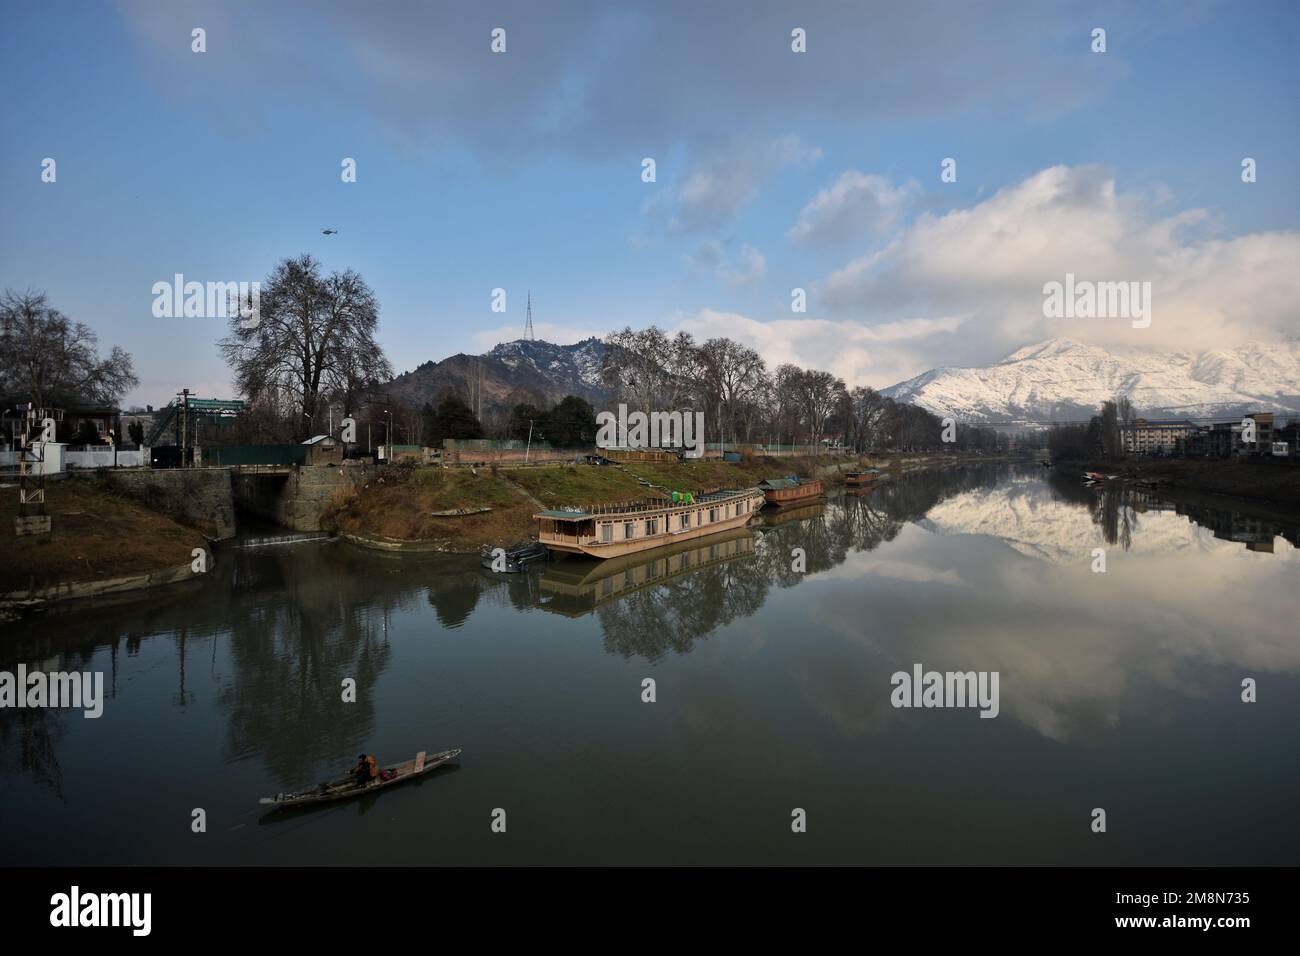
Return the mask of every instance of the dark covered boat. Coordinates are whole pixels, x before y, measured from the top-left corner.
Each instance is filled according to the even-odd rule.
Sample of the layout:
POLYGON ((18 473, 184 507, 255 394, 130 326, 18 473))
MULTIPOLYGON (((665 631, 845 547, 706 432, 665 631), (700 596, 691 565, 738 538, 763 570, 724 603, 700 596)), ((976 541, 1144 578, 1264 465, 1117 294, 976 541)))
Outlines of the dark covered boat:
POLYGON ((429 755, 422 751, 410 760, 381 769, 379 779, 365 786, 358 785, 352 773, 332 781, 319 783, 315 788, 291 793, 281 793, 273 797, 261 798, 260 804, 277 808, 297 807, 314 804, 331 802, 376 792, 424 775, 458 757, 462 751, 456 749, 429 755))
POLYGON ((497 554, 498 548, 486 545, 480 549, 481 566, 489 570, 516 573, 522 572, 528 565, 547 559, 548 549, 539 542, 530 541, 500 549, 504 554, 497 554), (503 558, 504 564, 500 563, 503 558))

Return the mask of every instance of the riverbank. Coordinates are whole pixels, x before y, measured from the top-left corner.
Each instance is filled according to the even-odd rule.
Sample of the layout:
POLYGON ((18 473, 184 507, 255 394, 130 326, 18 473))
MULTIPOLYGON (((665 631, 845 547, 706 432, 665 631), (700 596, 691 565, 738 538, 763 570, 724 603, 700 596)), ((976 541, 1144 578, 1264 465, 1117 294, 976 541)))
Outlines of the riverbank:
POLYGON ((0 488, 0 533, 8 542, 0 551, 0 607, 92 596, 166 584, 187 577, 194 548, 208 549, 205 535, 145 506, 125 492, 104 483, 85 480, 61 480, 46 483, 46 509, 52 520, 50 534, 16 537, 13 532, 13 519, 18 513, 18 487, 0 488))
MULTIPOLYGON (((698 461, 484 468, 387 467, 364 485, 341 487, 321 518, 321 528, 354 545, 388 552, 476 554, 482 545, 510 545, 535 534, 535 513, 546 508, 612 503, 710 488, 752 486, 765 478, 792 475, 821 478, 831 489, 842 483, 842 473, 861 467, 878 467, 882 484, 915 472, 999 460, 991 457, 944 454, 899 454, 879 457, 823 456, 801 458, 748 456, 738 463, 706 458, 698 461), (462 515, 435 514, 463 510, 476 512, 462 515)), ((14 607, 156 587, 193 576, 188 571, 194 548, 208 548, 206 533, 159 510, 166 502, 157 495, 144 499, 114 478, 84 477, 47 482, 47 508, 53 520, 51 534, 17 538, 0 553, 0 604, 14 607)), ((18 497, 16 485, 0 492, 0 534, 11 535, 18 497)), ((233 532, 233 513, 218 523, 231 525, 225 535, 233 532)))
POLYGON ((1257 462, 1207 459, 1142 459, 1116 462, 1082 461, 1065 461, 1054 464, 1055 468, 1082 472, 1088 470, 1117 475, 1126 481, 1154 483, 1158 487, 1202 494, 1221 495, 1279 505, 1293 510, 1300 509, 1300 466, 1270 461, 1257 462))
POLYGON ((714 459, 598 465, 561 463, 523 467, 501 466, 477 469, 425 467, 388 469, 382 477, 338 499, 322 518, 322 526, 356 545, 395 552, 437 552, 476 554, 482 545, 505 546, 524 540, 536 532, 533 515, 540 509, 618 503, 682 491, 751 486, 768 477, 794 475, 819 478, 832 487, 842 483, 842 474, 855 468, 878 467, 882 483, 918 471, 999 460, 992 457, 918 453, 876 457, 824 456, 798 458, 747 456, 737 463, 714 459), (434 513, 486 507, 491 511, 457 516, 434 513))

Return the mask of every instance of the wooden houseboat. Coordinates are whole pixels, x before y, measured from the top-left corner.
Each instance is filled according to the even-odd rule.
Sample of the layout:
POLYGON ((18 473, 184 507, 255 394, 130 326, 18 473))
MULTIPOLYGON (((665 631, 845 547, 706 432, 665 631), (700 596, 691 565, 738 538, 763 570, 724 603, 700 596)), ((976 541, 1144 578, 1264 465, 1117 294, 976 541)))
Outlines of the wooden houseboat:
POLYGON ((844 474, 844 479, 846 487, 852 488, 857 487, 864 487, 872 484, 879 477, 879 470, 874 468, 860 471, 851 471, 844 474))
POLYGON ((684 496, 678 501, 656 498, 636 502, 577 509, 546 510, 534 515, 539 523, 538 541, 553 551, 584 554, 599 558, 611 558, 693 539, 746 525, 762 506, 764 494, 754 487, 710 492, 696 496, 684 496))
POLYGON ((802 479, 794 477, 782 478, 766 479, 759 483, 758 487, 763 493, 767 503, 782 506, 798 503, 805 503, 822 495, 822 481, 815 479, 802 479))

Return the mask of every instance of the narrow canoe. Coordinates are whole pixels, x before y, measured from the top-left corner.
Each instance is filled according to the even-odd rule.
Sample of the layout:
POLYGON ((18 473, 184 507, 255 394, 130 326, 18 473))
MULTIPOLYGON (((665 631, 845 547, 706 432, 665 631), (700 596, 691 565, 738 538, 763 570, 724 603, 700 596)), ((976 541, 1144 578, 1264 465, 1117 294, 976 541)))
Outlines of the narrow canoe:
POLYGON ((409 760, 382 769, 395 773, 391 779, 377 781, 363 787, 356 785, 354 777, 350 774, 332 781, 322 783, 311 789, 290 793, 281 793, 273 797, 260 798, 260 804, 277 808, 294 807, 337 801, 375 792, 424 775, 458 757, 462 751, 456 749, 427 755, 423 752, 409 760))

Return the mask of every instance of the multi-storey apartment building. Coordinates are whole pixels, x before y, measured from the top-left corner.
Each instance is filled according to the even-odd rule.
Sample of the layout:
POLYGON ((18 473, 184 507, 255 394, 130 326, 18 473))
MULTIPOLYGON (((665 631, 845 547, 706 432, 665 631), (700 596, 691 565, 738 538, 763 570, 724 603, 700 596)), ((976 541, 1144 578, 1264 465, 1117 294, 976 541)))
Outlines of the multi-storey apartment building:
POLYGON ((1171 454, 1185 442, 1189 434, 1194 432, 1199 428, 1193 422, 1185 420, 1151 420, 1139 418, 1130 423, 1121 424, 1120 429, 1124 451, 1128 454, 1171 454))

